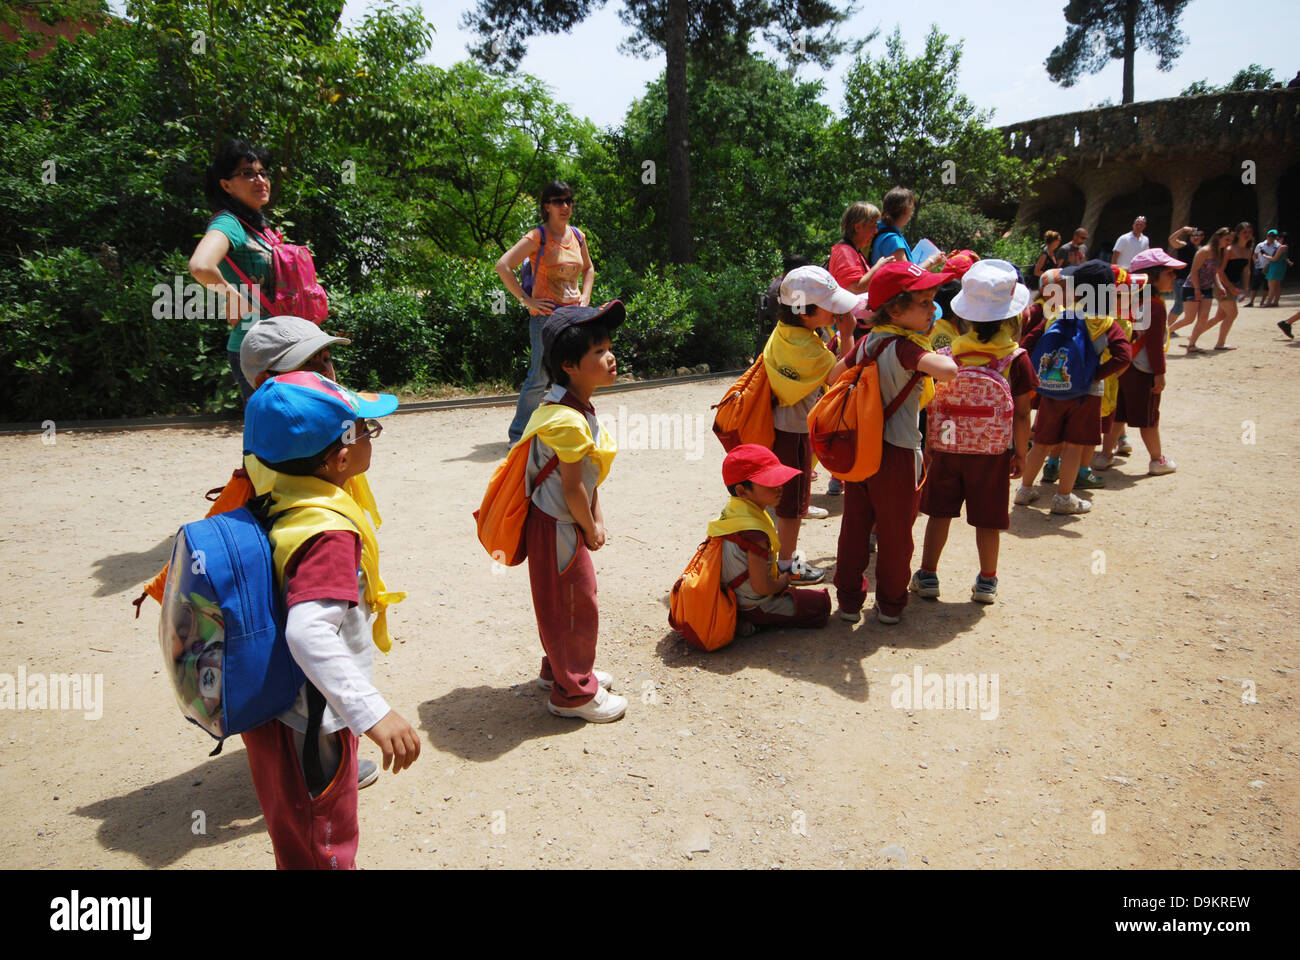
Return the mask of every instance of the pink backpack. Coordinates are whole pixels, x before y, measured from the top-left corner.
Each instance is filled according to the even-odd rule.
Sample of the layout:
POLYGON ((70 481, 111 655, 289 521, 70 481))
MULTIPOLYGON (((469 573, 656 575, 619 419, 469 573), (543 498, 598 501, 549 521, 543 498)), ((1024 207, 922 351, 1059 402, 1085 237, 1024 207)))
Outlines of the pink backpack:
MULTIPOLYGON (((313 260, 307 247, 285 243, 282 236, 276 231, 269 229, 260 234, 246 222, 237 217, 247 230, 271 249, 273 274, 275 281, 275 299, 272 303, 259 288, 259 295, 266 310, 273 316, 298 316, 320 325, 328 316, 328 303, 326 293, 318 282, 313 260)), ((252 283, 228 255, 225 261, 245 285, 251 287, 252 283)))
MULTIPOLYGON (((961 365, 957 377, 948 383, 936 384, 934 397, 928 408, 929 417, 927 439, 932 450, 948 453, 971 454, 1002 454, 1012 446, 1014 402, 1005 372, 1023 350, 1018 348, 1000 361, 987 354, 975 354, 990 357, 992 362, 978 366, 961 365)), ((951 349, 945 346, 938 353, 951 356, 951 349)))

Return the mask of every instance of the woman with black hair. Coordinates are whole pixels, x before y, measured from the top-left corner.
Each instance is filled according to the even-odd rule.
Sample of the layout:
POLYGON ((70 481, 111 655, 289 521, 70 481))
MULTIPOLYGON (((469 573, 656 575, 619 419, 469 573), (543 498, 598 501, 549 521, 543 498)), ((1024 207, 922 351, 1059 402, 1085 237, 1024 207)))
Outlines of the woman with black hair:
POLYGON ((257 291, 247 288, 238 273, 260 289, 260 297, 273 298, 275 293, 271 243, 265 235, 268 225, 261 211, 270 201, 269 155, 265 149, 240 140, 226 140, 218 150, 205 175, 205 193, 215 213, 189 261, 189 270, 197 281, 221 294, 230 331, 226 346, 231 370, 244 402, 253 394, 253 387, 243 376, 239 361, 239 348, 247 331, 264 310, 257 291))
POLYGON ((529 418, 538 405, 545 388, 542 360, 541 324, 543 318, 560 306, 574 304, 589 306, 594 282, 595 270, 582 231, 568 225, 574 211, 574 194, 568 183, 557 180, 544 185, 539 205, 540 224, 528 232, 497 261, 496 269, 506 288, 530 313, 530 361, 527 376, 521 388, 515 416, 509 428, 509 438, 512 445, 520 439, 529 418), (531 287, 527 292, 514 271, 527 259, 529 264, 526 274, 531 280, 531 287))

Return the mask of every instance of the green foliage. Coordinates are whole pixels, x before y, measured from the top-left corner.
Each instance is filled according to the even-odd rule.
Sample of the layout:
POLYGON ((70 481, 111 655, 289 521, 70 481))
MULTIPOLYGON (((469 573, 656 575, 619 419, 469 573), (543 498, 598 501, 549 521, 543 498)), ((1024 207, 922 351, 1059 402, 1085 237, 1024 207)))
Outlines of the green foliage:
POLYGON ((122 266, 111 247, 94 256, 70 247, 21 259, 13 279, 0 283, 0 363, 9 373, 0 383, 0 406, 5 420, 75 419, 209 411, 230 408, 237 400, 223 343, 212 336, 213 328, 224 323, 196 310, 168 309, 159 302, 158 285, 170 289, 175 277, 184 273, 183 261, 173 256, 159 269, 140 264, 122 266))
MULTIPOLYGON (((749 55, 727 70, 694 62, 688 72, 689 125, 692 130, 692 220, 699 263, 709 269, 721 269, 753 251, 800 253, 819 263, 837 235, 847 179, 835 165, 831 139, 832 112, 818 101, 821 84, 799 82, 767 60, 749 55)), ((580 165, 588 177, 600 183, 603 207, 596 210, 607 241, 605 253, 642 270, 668 245, 662 179, 666 166, 666 84, 662 74, 630 108, 622 130, 599 141, 580 165), (646 161, 654 163, 655 183, 646 184, 646 161)), ((594 212, 584 205, 584 217, 594 212)))
MULTIPOLYGON (((898 29, 887 39, 884 57, 860 56, 850 68, 845 81, 844 112, 833 137, 841 149, 839 167, 866 178, 866 187, 859 192, 877 202, 894 185, 910 186, 918 195, 918 218, 929 201, 972 206, 986 199, 1016 200, 1033 180, 1050 173, 1051 163, 1027 162, 1005 156, 1001 135, 988 126, 992 113, 979 110, 956 89, 963 44, 948 42, 948 37, 932 25, 922 54, 910 58, 898 29)), ((919 237, 914 228, 907 229, 908 237, 919 237)))
POLYGON ((1269 89, 1277 80, 1272 69, 1253 63, 1238 71, 1225 85, 1219 86, 1210 85, 1207 80, 1196 81, 1182 90, 1178 96, 1194 96, 1218 93, 1269 89))
POLYGON ((980 248, 988 249, 1001 231, 1001 225, 989 218, 985 217, 965 206, 939 201, 921 207, 908 231, 929 239, 944 251, 959 249, 971 249, 984 256, 980 248))

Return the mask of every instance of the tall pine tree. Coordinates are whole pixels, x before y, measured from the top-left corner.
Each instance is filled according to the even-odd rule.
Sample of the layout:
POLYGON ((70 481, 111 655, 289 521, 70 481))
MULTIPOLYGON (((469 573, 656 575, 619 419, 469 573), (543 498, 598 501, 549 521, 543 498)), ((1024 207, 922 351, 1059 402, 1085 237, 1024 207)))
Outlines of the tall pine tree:
POLYGON ((1134 101, 1134 63, 1137 50, 1144 48, 1158 55, 1157 70, 1168 72, 1188 41, 1179 29, 1179 20, 1189 0, 1070 0, 1063 11, 1067 26, 1065 39, 1052 50, 1045 63, 1050 78, 1064 87, 1071 87, 1081 75, 1098 73, 1113 59, 1123 60, 1123 81, 1122 104, 1134 101))
MULTIPOLYGON (((634 31, 623 46, 641 56, 652 56, 660 49, 666 54, 669 248, 669 260, 681 264, 693 259, 690 205, 690 162, 687 91, 687 61, 728 60, 748 50, 756 33, 788 52, 793 63, 806 59, 825 67, 846 45, 835 38, 836 28, 855 11, 851 5, 841 10, 832 0, 624 0, 619 18, 634 31)), ((476 8, 466 13, 461 23, 482 38, 470 51, 486 64, 512 71, 525 54, 527 42, 534 35, 567 32, 605 4, 605 0, 479 0, 476 8)))

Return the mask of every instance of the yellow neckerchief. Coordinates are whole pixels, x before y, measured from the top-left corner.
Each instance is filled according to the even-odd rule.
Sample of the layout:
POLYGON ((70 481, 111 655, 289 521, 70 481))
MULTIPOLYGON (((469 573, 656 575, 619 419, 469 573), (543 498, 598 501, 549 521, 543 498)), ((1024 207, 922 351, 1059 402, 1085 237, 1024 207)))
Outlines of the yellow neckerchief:
MULTIPOLYGON (((891 323, 877 323, 873 327, 871 332, 888 334, 905 338, 928 352, 932 352, 932 345, 929 332, 922 332, 905 328, 891 323)), ((926 409, 935 395, 935 386, 933 378, 923 374, 920 381, 921 385, 920 409, 926 409)))
POLYGON ((960 330, 945 317, 937 320, 930 334, 931 348, 936 351, 952 344, 960 335, 960 330))
POLYGON ((986 365, 989 361, 989 356, 962 356, 966 354, 987 354, 999 360, 1013 353, 1019 346, 1018 342, 1012 338, 1006 328, 1001 328, 989 342, 982 341, 972 332, 958 337, 952 341, 951 352, 953 357, 959 364, 971 366, 986 365))
POLYGON ((617 451, 617 443, 610 430, 601 430, 599 444, 594 439, 586 416, 573 408, 557 402, 547 402, 539 406, 530 417, 519 443, 530 442, 534 434, 554 450, 561 462, 576 463, 589 456, 599 465, 597 487, 607 476, 617 451))
POLYGON ((281 474, 267 467, 252 454, 245 457, 245 465, 256 494, 271 494, 269 514, 273 522, 269 535, 273 550, 273 561, 278 584, 283 588, 284 574, 289 560, 300 547, 319 533, 335 530, 355 531, 362 540, 361 566, 365 577, 365 600, 375 614, 371 638, 381 651, 387 653, 392 646, 386 619, 387 607, 406 599, 406 593, 388 591, 379 573, 377 537, 364 513, 369 512, 378 526, 379 518, 369 486, 362 476, 351 478, 345 489, 318 477, 281 474))
POLYGON ((777 559, 780 549, 780 537, 767 511, 750 501, 740 497, 732 496, 718 517, 709 523, 707 533, 708 537, 720 537, 748 530, 756 530, 767 535, 769 539, 770 552, 769 557, 771 578, 775 579, 779 574, 777 559))
POLYGON ((812 330, 778 322, 764 348, 763 357, 771 388, 781 406, 789 406, 799 402, 824 383, 836 361, 836 357, 812 330))

